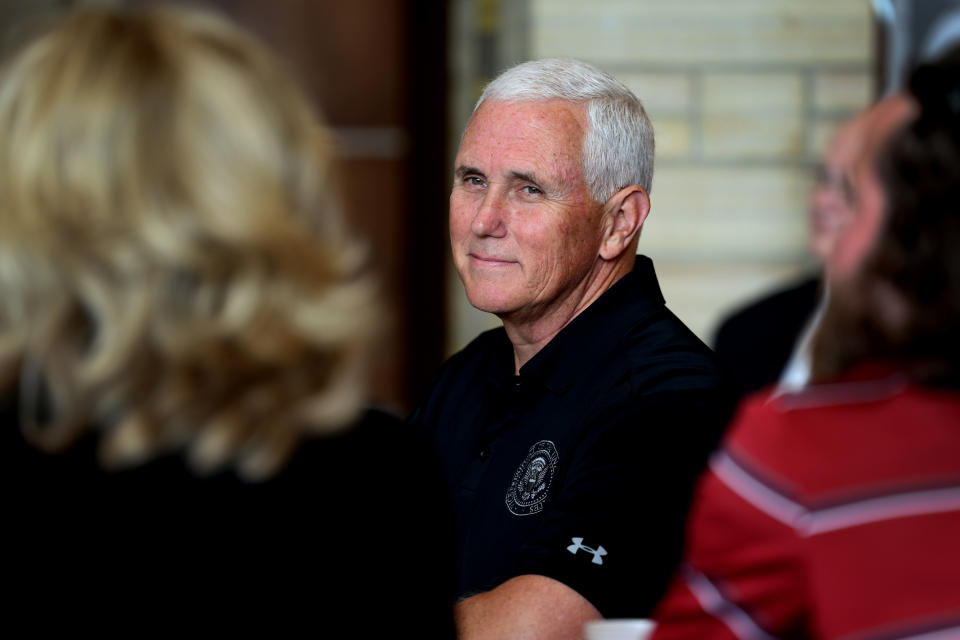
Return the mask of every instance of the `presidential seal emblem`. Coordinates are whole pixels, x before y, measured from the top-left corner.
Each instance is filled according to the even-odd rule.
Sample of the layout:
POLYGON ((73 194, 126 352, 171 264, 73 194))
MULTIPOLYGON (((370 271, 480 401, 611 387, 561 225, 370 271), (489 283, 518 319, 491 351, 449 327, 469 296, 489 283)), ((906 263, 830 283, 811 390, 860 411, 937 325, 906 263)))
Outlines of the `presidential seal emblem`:
POLYGON ((532 446, 523 462, 516 471, 506 495, 506 506, 511 513, 518 516, 533 515, 542 511, 544 503, 549 494, 549 490, 556 472, 556 467, 559 457, 554 443, 543 439, 532 446))

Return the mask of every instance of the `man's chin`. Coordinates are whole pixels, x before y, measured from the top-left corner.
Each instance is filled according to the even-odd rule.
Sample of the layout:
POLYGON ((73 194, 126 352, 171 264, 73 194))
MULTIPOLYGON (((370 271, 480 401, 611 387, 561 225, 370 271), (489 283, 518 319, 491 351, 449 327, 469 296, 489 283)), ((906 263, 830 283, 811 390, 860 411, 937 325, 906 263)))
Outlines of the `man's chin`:
POLYGON ((510 313, 515 309, 515 305, 501 296, 482 293, 484 292, 470 292, 468 289, 467 296, 468 300, 473 307, 479 310, 499 316, 510 313))
POLYGON ((506 314, 510 314, 510 309, 505 305, 487 302, 483 300, 476 302, 470 301, 472 306, 478 310, 501 317, 506 314))

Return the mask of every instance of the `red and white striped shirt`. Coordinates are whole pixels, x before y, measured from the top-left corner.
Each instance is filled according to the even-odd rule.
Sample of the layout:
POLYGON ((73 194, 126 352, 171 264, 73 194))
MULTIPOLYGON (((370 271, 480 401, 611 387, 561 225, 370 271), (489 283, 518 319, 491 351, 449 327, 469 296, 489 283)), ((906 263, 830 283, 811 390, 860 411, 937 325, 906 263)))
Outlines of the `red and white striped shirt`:
POLYGON ((862 639, 911 638, 937 639, 960 638, 960 392, 914 387, 901 376, 895 374, 811 387, 797 394, 752 397, 743 406, 722 449, 715 454, 700 484, 691 512, 685 560, 657 613, 659 625, 653 639, 798 637, 862 639))

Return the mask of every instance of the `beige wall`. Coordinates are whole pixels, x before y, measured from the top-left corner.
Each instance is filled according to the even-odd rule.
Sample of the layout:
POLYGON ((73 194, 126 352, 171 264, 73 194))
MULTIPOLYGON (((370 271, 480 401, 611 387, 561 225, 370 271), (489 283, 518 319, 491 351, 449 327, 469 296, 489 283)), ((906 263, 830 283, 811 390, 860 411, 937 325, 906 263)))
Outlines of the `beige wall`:
MULTIPOLYGON (((530 58, 557 56, 583 58, 614 74, 634 90, 646 106, 656 129, 657 163, 652 194, 653 209, 640 241, 640 251, 654 258, 668 305, 708 342, 717 321, 726 311, 812 265, 806 251, 806 204, 814 163, 836 124, 871 101, 872 19, 868 0, 533 0, 519 3, 526 8, 527 40, 520 49, 530 58)), ((451 285, 451 350, 459 347, 482 327, 496 325, 496 319, 468 309, 454 275, 451 285)), ((505 0, 493 4, 516 12, 518 3, 505 0)))

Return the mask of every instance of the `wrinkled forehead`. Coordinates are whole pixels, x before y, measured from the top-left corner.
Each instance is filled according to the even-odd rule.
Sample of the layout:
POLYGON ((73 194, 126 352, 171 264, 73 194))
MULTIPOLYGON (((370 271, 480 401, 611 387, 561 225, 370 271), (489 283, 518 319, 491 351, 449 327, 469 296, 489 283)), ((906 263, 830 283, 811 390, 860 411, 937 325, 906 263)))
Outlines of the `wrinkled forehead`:
POLYGON ((559 99, 539 100, 507 100, 491 99, 483 102, 472 115, 466 126, 461 143, 471 134, 507 139, 520 135, 535 135, 578 150, 582 147, 584 137, 588 129, 588 119, 586 109, 584 104, 559 99))
POLYGON ((561 100, 549 100, 514 102, 491 100, 483 103, 474 114, 467 126, 458 151, 456 164, 475 167, 488 175, 527 174, 558 188, 567 189, 583 187, 583 153, 586 119, 584 108, 580 104, 561 100))
POLYGON ((904 94, 896 94, 879 102, 869 109, 862 117, 862 142, 859 146, 859 152, 857 158, 858 168, 863 169, 872 167, 883 146, 893 132, 906 123, 908 119, 916 113, 916 105, 914 101, 904 94))

